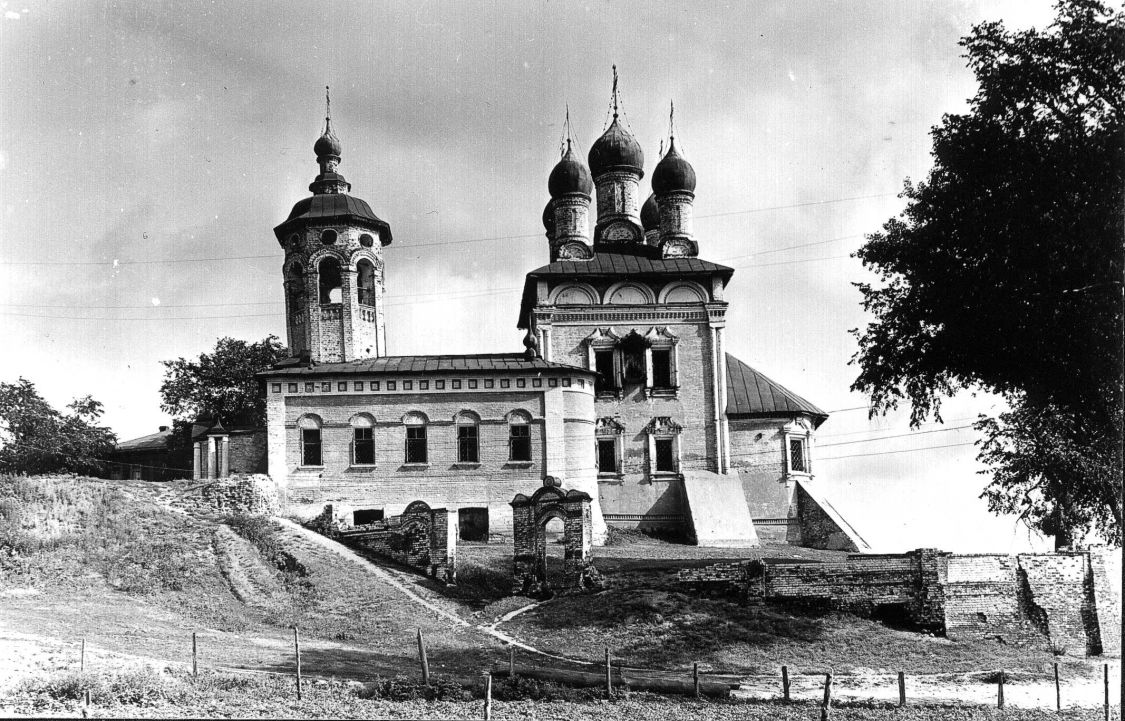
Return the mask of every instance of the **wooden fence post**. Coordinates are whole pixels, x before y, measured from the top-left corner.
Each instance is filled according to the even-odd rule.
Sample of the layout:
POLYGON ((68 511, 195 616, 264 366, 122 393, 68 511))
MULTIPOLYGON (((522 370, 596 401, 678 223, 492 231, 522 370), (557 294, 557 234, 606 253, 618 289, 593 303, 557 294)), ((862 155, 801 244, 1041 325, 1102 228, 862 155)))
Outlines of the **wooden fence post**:
POLYGON ((784 665, 781 667, 782 677, 783 703, 790 703, 790 684, 787 667, 788 666, 784 665))
POLYGON ((430 686, 430 676, 427 656, 424 639, 421 629, 417 630, 417 638, 423 685, 430 686))
POLYGON ((1104 717, 1105 721, 1109 721, 1110 717, 1110 706, 1109 683, 1109 670, 1108 663, 1103 665, 1104 673, 1104 717))
POLYGON ((999 673, 998 681, 997 702, 997 709, 1003 709, 1005 701, 1004 698, 1004 685, 1005 675, 1003 669, 999 673))
POLYGON ((694 695, 697 699, 700 695, 700 686, 698 662, 693 662, 693 673, 694 695))
POLYGON ((899 706, 903 708, 906 704, 906 700, 905 679, 903 671, 899 671, 898 674, 899 706))
POLYGON ((1053 664, 1054 668, 1054 679, 1056 695, 1056 711, 1061 713, 1061 693, 1058 662, 1053 664))
POLYGON ((831 698, 831 690, 832 678, 831 671, 825 674, 824 694, 820 717, 821 721, 829 721, 830 716, 831 698))
POLYGON ((609 647, 605 645, 605 678, 607 698, 612 698, 613 694, 611 668, 611 660, 609 647))
POLYGON ((511 644, 510 648, 509 665, 509 679, 514 680, 516 676, 515 667, 515 646, 511 644))
POLYGON ((484 715, 485 721, 490 721, 492 708, 492 675, 490 671, 486 678, 485 698, 484 715))
POLYGON ((85 648, 86 646, 85 637, 81 637, 80 663, 80 672, 84 672, 85 664, 85 648))
POLYGON ((297 700, 302 701, 302 673, 298 627, 294 624, 294 638, 296 661, 296 682, 297 700))
POLYGON ((197 643, 196 632, 192 632, 192 674, 193 678, 197 678, 198 673, 197 666, 197 643))

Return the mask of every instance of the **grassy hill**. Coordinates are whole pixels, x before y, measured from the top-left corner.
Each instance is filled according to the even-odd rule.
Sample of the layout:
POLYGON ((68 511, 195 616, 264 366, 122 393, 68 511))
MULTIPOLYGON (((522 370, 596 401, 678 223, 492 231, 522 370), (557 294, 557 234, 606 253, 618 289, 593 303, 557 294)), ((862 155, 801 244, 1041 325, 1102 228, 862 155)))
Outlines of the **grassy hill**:
MULTIPOLYGON (((463 697, 480 693, 481 672, 507 658, 507 649, 485 626, 530 600, 505 596, 510 549, 506 544, 466 545, 459 550, 460 587, 447 588, 392 564, 370 562, 283 519, 193 516, 171 503, 183 486, 69 477, 31 478, 0 477, 0 710, 73 714, 82 691, 92 689, 96 705, 114 705, 117 714, 180 715, 193 708, 197 714, 479 717, 479 704, 463 697), (313 681, 301 706, 293 706, 293 625, 301 628, 303 672, 313 681), (429 690, 418 686, 417 631, 426 635, 430 666, 438 682, 429 690), (202 677, 189 677, 192 633, 197 637, 202 677), (80 640, 86 639, 86 673, 78 674, 80 640)), ((597 553, 611 588, 590 596, 557 598, 506 622, 501 630, 545 652, 585 662, 601 659, 606 644, 627 665, 687 670, 695 660, 724 671, 770 674, 785 662, 794 673, 863 673, 900 668, 914 674, 1005 668, 1015 678, 1043 678, 1053 661, 1061 660, 1068 678, 1089 675, 1095 664, 1051 656, 1045 648, 1020 648, 995 642, 961 644, 844 615, 806 613, 690 596, 666 586, 679 565, 707 562, 711 551, 627 536, 597 553)), ((711 704, 705 708, 640 694, 615 703, 612 712, 585 692, 526 683, 519 688, 497 685, 499 698, 540 698, 546 706, 511 700, 497 705, 497 718, 535 715, 582 718, 621 715, 653 717, 809 718, 810 708, 711 704)), ((943 718, 922 710, 905 712, 858 707, 840 712, 840 718, 943 718)), ((801 550, 777 548, 756 553, 817 556, 801 550)), ((535 661, 533 653, 521 650, 521 661, 535 661)))

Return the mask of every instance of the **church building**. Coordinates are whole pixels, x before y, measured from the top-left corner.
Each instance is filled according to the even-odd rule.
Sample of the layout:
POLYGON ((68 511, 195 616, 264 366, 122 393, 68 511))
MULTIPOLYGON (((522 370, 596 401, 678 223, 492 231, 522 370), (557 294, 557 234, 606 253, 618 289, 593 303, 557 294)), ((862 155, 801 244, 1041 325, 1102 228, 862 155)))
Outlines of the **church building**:
POLYGON ((763 541, 860 551, 867 545, 816 488, 815 433, 828 414, 726 352, 726 291, 734 269, 702 259, 692 220, 697 175, 672 138, 651 174, 651 191, 642 202, 645 159, 641 147, 617 115, 616 94, 612 121, 583 161, 569 145, 547 179, 550 200, 543 213, 548 263, 527 273, 517 318, 525 350, 511 353, 389 356, 385 329, 384 248, 392 242, 391 226, 356 196, 338 168, 344 151, 329 118, 314 148, 320 172, 284 222, 273 230, 285 253, 283 274, 290 359, 260 375, 267 400, 267 472, 288 491, 290 503, 315 514, 327 503, 350 508, 356 525, 399 513, 415 499, 457 512, 462 539, 473 540, 511 532, 513 498, 549 483, 590 494, 594 542, 604 541, 607 526, 680 534, 704 546, 751 546, 763 541))

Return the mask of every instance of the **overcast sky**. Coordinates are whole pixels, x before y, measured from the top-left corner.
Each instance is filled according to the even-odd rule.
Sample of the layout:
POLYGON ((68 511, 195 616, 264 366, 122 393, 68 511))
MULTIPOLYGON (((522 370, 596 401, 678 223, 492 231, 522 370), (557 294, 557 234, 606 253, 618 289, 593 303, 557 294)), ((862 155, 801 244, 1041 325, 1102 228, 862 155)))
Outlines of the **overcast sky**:
POLYGON ((344 148, 340 170, 395 232, 387 254, 388 340, 392 354, 520 351, 516 325, 523 274, 549 260, 540 220, 548 173, 557 159, 566 104, 583 155, 605 126, 613 63, 618 64, 625 118, 646 152, 645 192, 675 100, 677 141, 697 171, 696 227, 701 257, 736 268, 729 290, 728 342, 731 353, 832 413, 820 431, 814 471, 835 504, 878 549, 901 550, 926 545, 961 551, 1004 551, 1043 546, 1010 518, 994 518, 977 497, 983 484, 968 424, 979 411, 995 411, 993 399, 966 394, 947 403, 945 426, 929 425, 910 435, 905 412, 867 421, 864 396, 850 392, 856 343, 848 331, 867 323, 852 283, 872 278, 849 254, 904 205, 897 195, 905 178, 923 179, 931 164, 929 130, 945 113, 963 111, 975 87, 957 42, 978 21, 1002 19, 1011 27, 1045 26, 1053 16, 1048 2, 536 3, 0 2, 0 305, 0 381, 28 377, 58 407, 87 392, 106 405, 105 421, 124 439, 151 433, 168 420, 159 410, 160 360, 206 352, 222 334, 255 341, 271 333, 285 339, 279 248, 272 234, 317 172, 312 147, 323 122, 323 87, 332 85, 334 124, 344 148))

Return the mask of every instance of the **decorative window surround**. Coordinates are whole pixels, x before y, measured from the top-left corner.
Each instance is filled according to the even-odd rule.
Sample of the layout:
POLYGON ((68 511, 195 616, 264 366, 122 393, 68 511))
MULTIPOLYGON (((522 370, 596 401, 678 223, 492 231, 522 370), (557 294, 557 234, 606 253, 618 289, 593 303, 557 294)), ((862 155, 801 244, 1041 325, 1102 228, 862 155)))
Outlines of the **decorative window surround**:
POLYGON ((648 437, 647 445, 648 451, 648 470, 650 479, 673 479, 680 478, 681 437, 682 427, 668 416, 654 417, 644 429, 648 437), (664 458, 666 453, 671 455, 665 468, 659 470, 659 463, 664 458))
POLYGON ((784 468, 786 476, 812 477, 811 463, 812 427, 808 420, 804 418, 798 418, 787 424, 783 429, 784 445, 783 449, 784 461, 784 468))
MULTIPOLYGON (((609 416, 598 418, 595 422, 596 451, 595 456, 598 467, 598 480, 615 480, 620 481, 623 477, 623 440, 624 426, 614 418, 609 416), (613 446, 612 458, 613 462, 611 468, 606 468, 603 459, 603 446, 608 446, 611 442, 613 446)), ((606 457, 610 454, 606 452, 606 457)))

